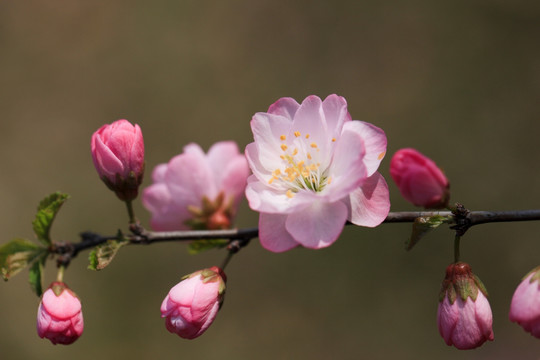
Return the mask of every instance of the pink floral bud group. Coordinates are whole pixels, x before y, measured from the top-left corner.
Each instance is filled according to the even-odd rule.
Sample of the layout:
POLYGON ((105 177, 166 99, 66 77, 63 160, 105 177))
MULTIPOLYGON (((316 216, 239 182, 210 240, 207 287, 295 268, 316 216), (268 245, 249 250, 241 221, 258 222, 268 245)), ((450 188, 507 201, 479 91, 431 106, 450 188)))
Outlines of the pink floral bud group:
POLYGON ((78 339, 83 333, 84 324, 80 301, 76 294, 69 289, 66 284, 59 282, 54 282, 43 295, 38 309, 37 320, 37 332, 40 337, 49 339, 54 344, 62 344, 67 345, 72 343, 78 339))
POLYGON ((522 326, 524 330, 536 337, 540 339, 540 272, 540 266, 528 273, 517 288, 512 298, 509 316, 510 321, 515 322, 522 326))
POLYGON ((226 277, 222 270, 215 266, 208 269, 198 271, 184 277, 182 281, 172 288, 162 303, 161 308, 162 317, 166 318, 166 327, 171 333, 175 333, 181 337, 187 339, 193 339, 203 334, 206 330, 213 322, 222 303, 224 298, 226 277))
POLYGON ((485 288, 479 278, 474 275, 469 265, 465 263, 460 262, 447 266, 446 277, 441 288, 438 310, 438 330, 448 346, 452 345, 461 350, 479 347, 487 340, 492 341, 494 337, 492 326, 492 314, 485 288))
POLYGON ((104 125, 93 134, 91 141, 91 149, 94 165, 100 177, 109 188, 122 200, 132 200, 137 197, 139 184, 141 184, 144 170, 144 144, 141 130, 138 125, 132 125, 129 121, 121 119, 109 124, 104 125))
POLYGON ((414 149, 410 148, 398 150, 391 159, 390 169, 390 173, 404 198, 415 205, 427 208, 442 208, 446 207, 449 199, 449 184, 448 180, 444 174, 433 161, 414 149))

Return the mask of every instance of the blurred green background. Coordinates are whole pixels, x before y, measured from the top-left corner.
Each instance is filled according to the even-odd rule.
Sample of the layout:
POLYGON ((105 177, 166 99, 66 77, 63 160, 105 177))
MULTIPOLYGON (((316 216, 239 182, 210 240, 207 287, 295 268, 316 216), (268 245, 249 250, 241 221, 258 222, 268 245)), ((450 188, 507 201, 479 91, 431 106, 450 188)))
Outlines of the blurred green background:
MULTIPOLYGON (((144 133, 148 171, 143 186, 150 184, 150 169, 180 152, 184 145, 195 140, 206 149, 215 141, 234 139, 242 148, 253 139, 248 123, 255 112, 264 111, 277 99, 288 95, 300 101, 308 95, 340 94, 346 98, 353 118, 368 121, 387 131, 389 152, 380 169, 389 181, 389 157, 399 148, 413 146, 434 159, 451 179, 452 198, 475 210, 505 210, 540 207, 540 106, 540 7, 538 1, 317 1, 129 1, 0 1, 0 184, 2 243, 16 237, 33 238, 30 225, 38 201, 57 189, 73 195, 59 215, 52 232, 56 240, 77 241, 79 231, 90 230, 111 234, 128 224, 124 207, 97 177, 90 158, 89 137, 101 125, 123 117, 140 125, 144 133)), ((182 275, 220 263, 225 254, 216 250, 194 257, 187 254, 184 243, 124 248, 110 267, 100 272, 87 271, 87 251, 73 261, 65 280, 82 298, 86 332, 73 346, 54 346, 36 336, 35 321, 38 298, 29 291, 26 271, 0 286, 0 359, 125 359, 163 359, 167 358, 215 359, 538 359, 540 342, 507 320, 512 293, 524 274, 540 263, 540 223, 487 224, 471 229, 462 242, 462 254, 487 286, 494 315, 495 341, 473 351, 459 351, 443 343, 436 326, 437 297, 446 266, 452 261, 452 233, 443 227, 408 253, 402 249, 411 225, 390 224, 374 229, 347 227, 336 244, 319 252, 300 249, 277 255, 263 250, 257 240, 238 254, 229 265, 227 299, 213 326, 200 338, 189 342, 167 332, 158 311, 163 297, 182 275)), ((237 226, 256 226, 257 217, 243 202, 237 226)), ((412 210, 391 182, 392 211, 412 210)), ((55 278, 52 261, 46 268, 45 286, 55 278)), ((150 217, 138 202, 137 215, 145 225, 150 217)))

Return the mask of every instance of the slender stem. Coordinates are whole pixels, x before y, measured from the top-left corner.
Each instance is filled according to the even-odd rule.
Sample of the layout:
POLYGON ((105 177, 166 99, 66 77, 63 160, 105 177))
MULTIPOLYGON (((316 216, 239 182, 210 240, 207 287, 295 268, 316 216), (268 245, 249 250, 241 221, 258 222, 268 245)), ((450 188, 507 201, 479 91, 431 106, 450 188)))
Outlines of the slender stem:
POLYGON ((132 202, 132 200, 127 200, 125 201, 128 213, 129 219, 129 223, 131 224, 135 224, 136 222, 132 202))
POLYGON ((58 267, 57 277, 56 281, 59 282, 63 282, 64 273, 65 269, 65 267, 66 266, 62 265, 58 267))
POLYGON ((226 256, 220 268, 222 269, 220 270, 225 270, 226 267, 230 261, 235 252, 231 251, 228 251, 226 256))
POLYGON ((460 261, 460 242, 461 236, 456 234, 455 236, 454 243, 454 263, 456 263, 460 261))

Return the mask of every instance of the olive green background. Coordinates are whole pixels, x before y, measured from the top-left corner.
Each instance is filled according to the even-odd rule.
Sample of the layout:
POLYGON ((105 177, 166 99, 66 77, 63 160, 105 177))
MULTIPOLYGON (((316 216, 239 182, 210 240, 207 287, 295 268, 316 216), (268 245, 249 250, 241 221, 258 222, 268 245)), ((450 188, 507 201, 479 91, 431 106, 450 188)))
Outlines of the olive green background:
MULTIPOLYGON (((52 232, 56 241, 78 241, 78 233, 87 229, 111 235, 128 224, 124 207, 98 179, 90 157, 90 135, 102 125, 124 117, 143 128, 148 169, 143 186, 149 186, 151 168, 179 153, 185 144, 196 141, 206 149, 217 140, 235 140, 241 148, 253 140, 248 123, 255 112, 264 111, 279 97, 290 96, 300 101, 312 93, 324 98, 333 92, 346 97, 353 118, 368 121, 386 130, 389 153, 379 168, 389 182, 393 212, 415 209, 403 200, 389 176, 389 158, 400 147, 414 147, 436 160, 451 180, 452 198, 475 210, 507 210, 540 207, 539 135, 540 131, 540 7, 537 1, 274 1, 169 1, 17 1, 0 1, 0 209, 1 243, 16 237, 33 238, 30 224, 40 198, 58 189, 72 195, 58 217, 52 232)), ((494 317, 495 341, 470 352, 448 347, 438 334, 436 322, 437 297, 446 266, 452 261, 453 234, 443 226, 408 253, 402 249, 411 225, 390 223, 375 229, 347 227, 335 245, 320 251, 298 249, 279 255, 264 251, 256 240, 236 256, 227 268, 228 288, 225 303, 212 327, 201 337, 189 342, 167 332, 158 312, 162 299, 183 274, 221 263, 224 251, 212 251, 195 257, 187 255, 184 243, 123 248, 110 267, 98 273, 87 270, 87 251, 73 261, 64 279, 82 298, 85 321, 85 333, 73 346, 54 346, 36 336, 35 319, 39 301, 27 284, 27 270, 0 286, 0 359, 9 359, 331 359, 538 359, 540 342, 507 320, 512 293, 523 275, 540 263, 540 222, 480 225, 467 233, 462 242, 462 255, 487 286, 494 317)), ((238 219, 239 227, 256 226, 258 217, 243 203, 238 219)), ((48 262, 44 286, 55 278, 54 262, 48 262)), ((144 225, 150 218, 139 202, 135 211, 144 225)))

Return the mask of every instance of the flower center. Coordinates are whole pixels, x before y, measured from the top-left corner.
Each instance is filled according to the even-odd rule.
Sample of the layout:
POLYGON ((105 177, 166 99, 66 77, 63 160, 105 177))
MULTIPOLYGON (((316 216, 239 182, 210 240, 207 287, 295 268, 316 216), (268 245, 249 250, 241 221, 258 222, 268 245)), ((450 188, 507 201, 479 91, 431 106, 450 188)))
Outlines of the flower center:
POLYGON ((316 160, 319 158, 318 154, 320 150, 317 144, 309 139, 309 134, 302 135, 299 131, 294 131, 295 140, 288 146, 286 143, 286 138, 285 134, 280 136, 282 154, 280 156, 282 163, 282 167, 276 169, 272 172, 272 176, 268 182, 270 184, 277 182, 283 184, 287 189, 286 196, 292 198, 294 194, 301 190, 309 190, 315 192, 319 192, 323 190, 325 186, 331 183, 332 179, 328 174, 328 168, 321 168, 321 164, 316 160))

